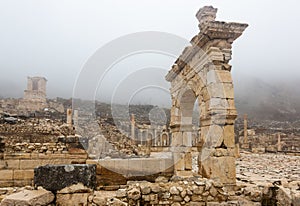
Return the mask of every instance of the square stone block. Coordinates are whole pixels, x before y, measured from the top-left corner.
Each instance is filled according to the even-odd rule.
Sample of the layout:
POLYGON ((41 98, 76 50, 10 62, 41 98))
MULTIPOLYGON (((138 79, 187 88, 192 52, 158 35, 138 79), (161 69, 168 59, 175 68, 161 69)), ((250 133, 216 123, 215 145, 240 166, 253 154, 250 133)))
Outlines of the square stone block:
POLYGON ((71 165, 51 165, 41 166, 34 169, 34 186, 41 186, 46 189, 52 191, 57 191, 74 184, 81 183, 86 186, 93 189, 96 187, 96 165, 78 164, 71 165))

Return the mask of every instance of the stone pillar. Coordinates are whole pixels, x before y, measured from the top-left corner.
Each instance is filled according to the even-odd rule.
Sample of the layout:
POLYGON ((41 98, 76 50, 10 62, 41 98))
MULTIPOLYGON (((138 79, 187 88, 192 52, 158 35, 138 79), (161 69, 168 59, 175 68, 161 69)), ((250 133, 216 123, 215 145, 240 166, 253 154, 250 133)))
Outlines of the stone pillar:
POLYGON ((74 110, 73 120, 75 128, 79 127, 78 126, 78 110, 74 110))
POLYGON ((236 143, 235 146, 235 157, 238 158, 240 157, 240 152, 239 143, 236 143))
POLYGON ((68 126, 72 127, 72 109, 67 109, 67 122, 68 126))
POLYGON ((248 130, 247 132, 248 129, 247 114, 244 114, 244 139, 243 143, 246 144, 248 144, 248 130))
POLYGON ((279 133, 277 134, 278 140, 277 147, 277 151, 282 151, 282 147, 281 138, 281 134, 279 133))
POLYGON ((153 131, 153 136, 154 146, 157 147, 158 146, 157 139, 157 131, 155 127, 153 131))
POLYGON ((244 129, 243 134, 244 132, 243 142, 241 144, 241 148, 245 149, 249 149, 250 147, 248 139, 248 118, 247 114, 244 114, 244 129))
POLYGON ((136 143, 134 144, 137 144, 137 142, 135 138, 135 118, 134 114, 131 114, 131 136, 132 140, 136 143))

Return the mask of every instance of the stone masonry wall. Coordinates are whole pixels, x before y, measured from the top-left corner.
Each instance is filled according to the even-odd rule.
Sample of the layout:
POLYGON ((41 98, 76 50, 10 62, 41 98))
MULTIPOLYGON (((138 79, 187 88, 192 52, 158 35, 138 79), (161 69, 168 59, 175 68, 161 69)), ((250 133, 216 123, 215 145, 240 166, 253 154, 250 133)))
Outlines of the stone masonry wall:
POLYGON ((15 143, 11 140, 13 142, 2 140, 5 148, 2 148, 0 163, 0 187, 8 187, 13 186, 17 187, 29 185, 33 185, 32 181, 34 176, 34 167, 50 164, 72 164, 85 163, 87 158, 87 153, 82 149, 80 144, 78 141, 78 137, 74 136, 69 136, 65 137, 56 138, 57 142, 31 143, 32 142, 15 143))

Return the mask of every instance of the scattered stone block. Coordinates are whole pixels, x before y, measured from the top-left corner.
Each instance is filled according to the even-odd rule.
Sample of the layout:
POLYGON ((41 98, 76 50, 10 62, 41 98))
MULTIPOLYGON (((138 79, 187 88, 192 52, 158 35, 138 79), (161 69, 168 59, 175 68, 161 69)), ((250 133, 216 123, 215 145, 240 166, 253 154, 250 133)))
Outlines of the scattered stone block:
POLYGON ((56 205, 59 206, 75 206, 73 205, 87 206, 88 204, 88 198, 90 194, 91 193, 75 193, 71 194, 57 194, 56 197, 56 205))
POLYGON ((66 194, 81 193, 91 193, 92 191, 93 190, 85 186, 81 183, 77 183, 77 184, 72 185, 68 187, 62 189, 58 191, 57 190, 57 194, 66 194))
POLYGON ((26 190, 16 193, 10 195, 3 199, 0 205, 3 206, 11 206, 15 205, 22 206, 38 206, 36 205, 42 206, 50 204, 54 199, 54 196, 52 192, 42 189, 38 189, 40 190, 26 190))
POLYGON ((57 191, 77 183, 81 183, 85 186, 92 189, 96 188, 96 165, 78 164, 72 165, 51 165, 41 166, 34 169, 34 186, 41 186, 46 189, 52 191, 57 191))

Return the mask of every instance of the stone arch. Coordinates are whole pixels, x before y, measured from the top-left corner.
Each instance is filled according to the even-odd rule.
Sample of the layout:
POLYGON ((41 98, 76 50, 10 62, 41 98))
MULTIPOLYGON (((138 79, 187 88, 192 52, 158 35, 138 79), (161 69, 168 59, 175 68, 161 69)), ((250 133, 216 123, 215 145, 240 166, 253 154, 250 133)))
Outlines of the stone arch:
POLYGON ((161 146, 166 146, 164 147, 169 146, 169 134, 167 132, 163 132, 161 135, 161 146))
POLYGON ((200 152, 199 158, 199 171, 202 176, 214 179, 218 179, 225 184, 235 184, 235 168, 234 145, 234 121, 237 115, 234 104, 233 85, 231 75, 231 66, 229 62, 231 58, 231 45, 235 39, 239 37, 248 25, 236 23, 228 23, 215 21, 217 9, 210 7, 203 7, 196 15, 199 21, 200 33, 191 40, 192 45, 187 47, 176 61, 172 68, 166 76, 166 80, 171 82, 171 95, 172 99, 171 118, 170 124, 172 139, 172 147, 174 163, 174 173, 179 176, 192 175, 192 157, 191 153, 192 141, 192 115, 194 103, 198 98, 200 117, 200 138, 198 148, 200 152))

